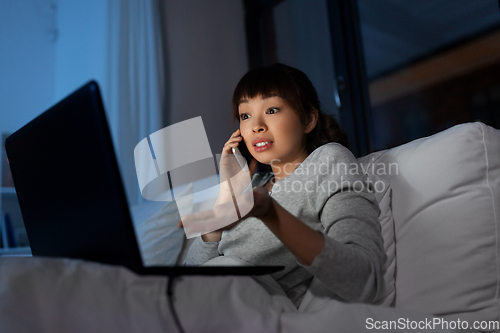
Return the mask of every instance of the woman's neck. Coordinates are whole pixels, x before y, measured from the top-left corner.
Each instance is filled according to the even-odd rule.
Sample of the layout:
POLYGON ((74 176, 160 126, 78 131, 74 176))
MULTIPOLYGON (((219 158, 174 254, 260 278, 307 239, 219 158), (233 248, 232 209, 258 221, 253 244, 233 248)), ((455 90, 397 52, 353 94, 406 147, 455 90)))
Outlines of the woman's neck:
POLYGON ((276 181, 283 179, 287 177, 293 173, 300 164, 306 159, 308 155, 306 151, 301 154, 296 158, 288 162, 274 161, 271 162, 271 168, 273 172, 275 180, 276 181))

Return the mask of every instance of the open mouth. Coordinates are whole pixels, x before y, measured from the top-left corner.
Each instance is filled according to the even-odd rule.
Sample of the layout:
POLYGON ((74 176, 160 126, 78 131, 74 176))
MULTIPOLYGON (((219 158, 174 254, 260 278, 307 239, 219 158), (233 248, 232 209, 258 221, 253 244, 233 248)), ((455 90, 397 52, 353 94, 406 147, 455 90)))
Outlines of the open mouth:
POLYGON ((260 142, 255 145, 257 147, 262 147, 266 145, 271 143, 270 141, 266 141, 264 142, 260 142))
POLYGON ((254 150, 255 152, 259 152, 264 151, 272 147, 273 143, 272 141, 263 141, 256 143, 254 146, 254 150))

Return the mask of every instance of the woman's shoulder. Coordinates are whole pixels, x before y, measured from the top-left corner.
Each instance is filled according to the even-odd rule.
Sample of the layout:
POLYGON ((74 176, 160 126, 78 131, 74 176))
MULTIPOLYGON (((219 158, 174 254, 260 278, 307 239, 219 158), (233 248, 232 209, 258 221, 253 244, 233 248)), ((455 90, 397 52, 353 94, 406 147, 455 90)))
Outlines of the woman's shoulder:
POLYGON ((331 142, 323 145, 315 149, 308 157, 309 162, 322 162, 326 163, 345 162, 356 162, 356 158, 349 149, 342 145, 338 143, 331 142))

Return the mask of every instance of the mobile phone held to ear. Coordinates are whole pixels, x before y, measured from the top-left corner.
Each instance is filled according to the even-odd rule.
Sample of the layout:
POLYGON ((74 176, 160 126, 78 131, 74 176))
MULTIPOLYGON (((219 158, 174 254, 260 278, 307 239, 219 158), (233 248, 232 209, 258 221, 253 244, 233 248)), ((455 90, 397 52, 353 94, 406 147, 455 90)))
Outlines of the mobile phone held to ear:
POLYGON ((238 148, 239 147, 233 147, 232 150, 233 153, 240 166, 244 172, 248 172, 248 164, 246 158, 244 157, 243 156, 238 148))

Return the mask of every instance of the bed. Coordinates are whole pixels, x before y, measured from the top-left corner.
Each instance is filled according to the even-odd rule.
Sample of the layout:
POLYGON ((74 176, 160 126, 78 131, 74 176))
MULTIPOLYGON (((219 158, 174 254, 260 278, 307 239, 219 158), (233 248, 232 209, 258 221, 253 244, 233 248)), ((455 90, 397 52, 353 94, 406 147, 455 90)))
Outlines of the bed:
MULTIPOLYGON (((265 278, 221 276, 207 277, 181 277, 171 282, 173 307, 169 304, 167 277, 141 277, 122 267, 60 258, 16 258, 0 257, 0 332, 179 332, 173 312, 177 314, 184 332, 359 332, 397 328, 400 332, 426 330, 435 332, 476 326, 474 331, 500 332, 500 261, 500 131, 480 123, 470 123, 457 126, 427 138, 420 139, 402 146, 369 155, 359 159, 372 181, 380 181, 389 186, 376 195, 381 209, 380 221, 388 260, 385 267, 386 292, 377 305, 347 304, 329 299, 327 288, 316 282, 312 284, 298 309, 265 278), (370 166, 379 163, 398 163, 398 174, 381 174, 370 166)), ((144 261, 149 264, 182 264, 189 243, 181 230, 174 227, 180 218, 173 203, 147 202, 132 209, 144 261)))

